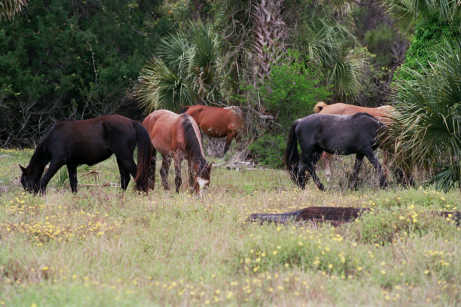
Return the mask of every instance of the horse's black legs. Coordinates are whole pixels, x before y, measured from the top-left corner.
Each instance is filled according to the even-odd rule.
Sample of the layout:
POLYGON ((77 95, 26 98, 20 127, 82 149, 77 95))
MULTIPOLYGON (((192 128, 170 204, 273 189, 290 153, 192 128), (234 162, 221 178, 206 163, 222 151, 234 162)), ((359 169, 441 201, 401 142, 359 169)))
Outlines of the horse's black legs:
POLYGON ((43 176, 40 181, 40 192, 41 194, 45 194, 46 188, 47 185, 50 180, 63 165, 65 164, 64 161, 54 161, 52 160, 48 169, 43 176))
POLYGON ((298 171, 296 177, 296 182, 298 186, 302 189, 306 189, 305 188, 306 183, 309 178, 306 175, 307 166, 303 163, 300 160, 298 167, 298 171))
POLYGON ((321 156, 321 152, 315 152, 308 154, 303 154, 301 159, 298 164, 297 183, 303 190, 309 177, 305 175, 306 170, 309 172, 314 181, 316 185, 320 190, 324 191, 324 187, 320 180, 316 174, 315 169, 315 165, 321 156))
POLYGON ((325 189, 319 178, 316 173, 315 169, 315 165, 319 159, 321 155, 322 152, 314 152, 305 159, 303 155, 303 158, 304 162, 314 182, 319 189, 319 190, 324 191, 325 189))
POLYGON ((131 159, 121 159, 117 156, 117 163, 119 168, 121 184, 121 189, 126 190, 130 180, 130 175, 134 177, 136 176, 136 166, 133 160, 131 159))
POLYGON ((77 166, 75 165, 71 165, 67 164, 68 175, 69 175, 70 186, 73 193, 77 193, 77 182, 78 184, 77 177, 77 166))
POLYGON ((171 162, 171 157, 167 155, 162 155, 162 166, 160 170, 161 180, 162 178, 162 184, 165 190, 169 190, 168 179, 168 174, 171 162))
POLYGON ((156 158, 156 154, 155 152, 152 156, 149 166, 148 173, 148 188, 153 190, 155 187, 155 170, 156 158))
POLYGON ((359 153, 356 154, 356 159, 354 165, 353 172, 352 176, 350 180, 350 188, 356 189, 357 187, 358 174, 360 170, 363 160, 364 155, 359 153))
POLYGON ((177 156, 176 155, 174 160, 175 168, 175 178, 176 192, 179 193, 179 189, 182 183, 181 172, 181 166, 182 158, 177 156))
POLYGON ((383 188, 387 185, 386 181, 386 177, 384 174, 381 166, 373 151, 370 149, 369 151, 365 152, 365 154, 367 158, 374 167, 378 173, 380 179, 379 180, 380 187, 383 188))

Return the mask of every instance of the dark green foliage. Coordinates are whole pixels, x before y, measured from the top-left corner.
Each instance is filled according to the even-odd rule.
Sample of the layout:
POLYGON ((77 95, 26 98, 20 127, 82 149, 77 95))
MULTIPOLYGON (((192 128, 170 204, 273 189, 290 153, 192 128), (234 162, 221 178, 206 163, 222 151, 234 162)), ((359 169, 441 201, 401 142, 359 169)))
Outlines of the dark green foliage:
POLYGON ((314 105, 320 100, 324 100, 329 94, 328 90, 324 86, 320 86, 320 81, 315 78, 318 74, 315 70, 307 65, 296 52, 290 51, 285 63, 273 66, 268 79, 260 92, 266 108, 270 113, 275 115, 278 124, 278 128, 273 128, 271 132, 258 138, 250 147, 250 149, 257 161, 264 165, 278 168, 283 166, 283 161, 282 159, 286 144, 286 133, 294 120, 298 118, 306 116, 312 113, 314 105))
POLYGON ((445 42, 443 48, 438 48, 434 61, 427 65, 421 64, 419 70, 404 67, 403 73, 412 78, 408 80, 403 79, 396 82, 398 92, 395 98, 397 109, 399 113, 396 119, 396 124, 392 126, 391 132, 398 145, 396 159, 407 160, 411 163, 435 172, 436 176, 431 179, 439 188, 448 189, 460 183, 461 130, 461 40, 451 43, 445 42))
POLYGON ((409 79, 413 78, 404 71, 407 67, 420 72, 422 66, 427 66, 429 63, 434 62, 437 56, 437 52, 442 46, 443 48, 444 41, 452 41, 458 39, 461 35, 460 28, 456 25, 439 20, 436 18, 429 19, 420 21, 415 27, 415 31, 409 48, 406 54, 405 63, 399 71, 397 75, 397 79, 409 79))
POLYGON ((249 146, 253 158, 260 164, 268 167, 275 168, 283 168, 284 162, 282 158, 284 154, 286 146, 286 138, 282 135, 278 135, 266 134, 261 136, 254 142, 249 146))
POLYGON ((307 66, 306 62, 295 52, 289 52, 286 62, 273 66, 268 79, 261 91, 262 98, 268 111, 275 115, 278 123, 283 127, 282 131, 287 130, 295 119, 306 116, 312 113, 315 103, 326 98, 330 94, 326 88, 320 84, 320 82, 316 77, 319 73, 313 67, 307 66))
POLYGON ((25 145, 37 140, 50 127, 54 120, 65 119, 80 119, 117 111, 120 106, 122 97, 126 95, 146 59, 150 57, 153 46, 161 34, 167 32, 171 22, 164 18, 151 19, 155 15, 156 3, 116 1, 89 1, 85 2, 47 1, 30 1, 23 13, 16 17, 12 23, 2 22, 0 30, 0 109, 0 145, 25 145))

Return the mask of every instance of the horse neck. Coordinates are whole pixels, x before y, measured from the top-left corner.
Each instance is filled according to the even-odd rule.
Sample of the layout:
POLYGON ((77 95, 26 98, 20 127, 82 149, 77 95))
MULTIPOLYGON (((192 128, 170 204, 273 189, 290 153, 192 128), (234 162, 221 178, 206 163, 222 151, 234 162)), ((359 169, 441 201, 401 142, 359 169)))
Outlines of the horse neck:
POLYGON ((206 162, 203 151, 203 149, 200 138, 197 134, 197 131, 192 122, 190 116, 185 116, 183 123, 184 135, 184 139, 186 146, 186 151, 190 156, 194 163, 199 163, 199 170, 203 167, 206 162))
POLYGON ((32 175, 35 179, 40 178, 46 165, 49 161, 50 160, 48 157, 45 149, 45 147, 42 142, 36 149, 33 154, 27 168, 32 175))

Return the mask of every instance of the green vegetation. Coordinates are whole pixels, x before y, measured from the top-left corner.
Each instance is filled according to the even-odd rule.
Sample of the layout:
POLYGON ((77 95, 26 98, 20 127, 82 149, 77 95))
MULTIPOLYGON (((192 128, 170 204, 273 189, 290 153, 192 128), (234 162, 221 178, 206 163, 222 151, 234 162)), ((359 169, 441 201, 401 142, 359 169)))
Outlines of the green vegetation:
POLYGON ((0 79, 0 145, 30 145, 39 140, 45 133, 56 119, 80 119, 118 111, 123 103, 123 98, 129 94, 141 68, 151 55, 155 42, 172 26, 172 22, 166 17, 151 18, 158 8, 156 3, 143 3, 120 1, 102 1, 87 3, 82 2, 42 1, 29 2, 21 15, 17 15, 12 21, 1 21, 0 32, 0 68, 2 72, 0 79))
POLYGON ((320 193, 312 183, 303 192, 292 185, 286 172, 275 170, 247 170, 235 171, 219 168, 214 169, 209 193, 202 199, 189 195, 185 186, 180 194, 164 191, 158 182, 156 189, 147 196, 136 193, 131 186, 125 194, 109 183, 118 183, 119 175, 113 158, 91 168, 100 176, 92 177, 84 166, 79 169, 80 193, 72 195, 67 183, 61 186, 57 175, 50 184, 47 195, 42 197, 25 194, 18 183, 19 169, 17 163, 27 163, 32 151, 1 150, 0 178, 2 191, 0 197, 0 306, 118 305, 283 305, 297 305, 305 303, 333 305, 378 305, 384 303, 397 306, 458 305, 461 301, 461 264, 457 252, 460 241, 460 228, 450 219, 435 217, 429 212, 460 210, 459 192, 442 193, 430 188, 409 190, 391 189, 383 192, 368 184, 356 192, 338 192, 337 182, 330 183, 332 190, 320 193), (249 223, 245 221, 251 212, 285 212, 309 206, 336 206, 369 207, 374 209, 355 221, 335 228, 327 224, 292 224, 284 225, 249 223))

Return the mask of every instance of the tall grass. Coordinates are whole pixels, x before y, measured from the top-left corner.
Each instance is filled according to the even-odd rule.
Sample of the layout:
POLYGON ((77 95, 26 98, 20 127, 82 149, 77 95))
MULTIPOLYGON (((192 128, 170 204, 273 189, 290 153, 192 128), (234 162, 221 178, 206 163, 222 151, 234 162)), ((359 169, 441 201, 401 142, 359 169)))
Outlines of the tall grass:
MULTIPOLYGON (((32 152, 0 151, 8 155, 0 166, 0 173, 5 172, 11 180, 4 180, 6 192, 0 194, 0 306, 127 305, 131 306, 160 305, 222 305, 243 306, 252 305, 393 305, 397 306, 456 305, 461 304, 461 261, 459 257, 460 229, 453 221, 426 215, 428 211, 447 210, 460 210, 460 192, 442 193, 431 188, 407 190, 376 190, 365 182, 359 191, 343 191, 332 189, 325 193, 318 191, 311 182, 303 192, 292 185, 285 171, 271 170, 247 170, 235 171, 219 168, 214 169, 209 194, 201 199, 189 194, 185 186, 179 194, 164 190, 159 186, 147 196, 136 193, 131 187, 125 194, 118 188, 103 185, 120 180, 116 164, 112 158, 91 168, 100 174, 99 185, 82 186, 74 196, 68 187, 59 187, 58 178, 53 178, 44 197, 24 193, 17 180, 20 170, 15 168, 18 161, 25 164, 32 152), (253 224, 245 221, 251 212, 283 212, 314 206, 370 207, 374 210, 352 223, 335 228, 327 224, 253 224)), ((82 172, 79 176, 79 184, 95 183, 82 172)))

